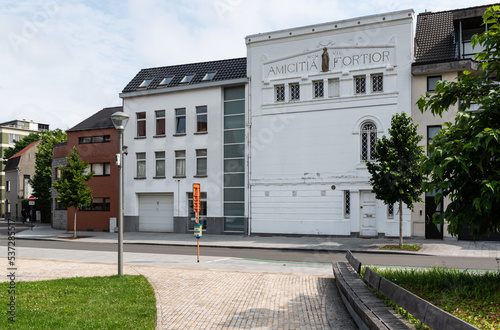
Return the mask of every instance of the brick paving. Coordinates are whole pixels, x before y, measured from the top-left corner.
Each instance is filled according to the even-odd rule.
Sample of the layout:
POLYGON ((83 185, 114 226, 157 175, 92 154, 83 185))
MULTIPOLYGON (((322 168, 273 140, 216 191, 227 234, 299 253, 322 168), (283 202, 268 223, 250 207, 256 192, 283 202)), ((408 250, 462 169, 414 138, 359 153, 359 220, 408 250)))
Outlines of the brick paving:
MULTIPOLYGON (((327 308, 331 313, 332 302, 339 303, 338 299, 331 297, 334 292, 334 276, 293 274, 186 268, 180 268, 164 266, 147 266, 126 264, 124 268, 125 274, 141 274, 147 277, 155 291, 157 303, 157 329, 331 329, 327 317, 327 308)), ((105 276, 117 274, 116 264, 59 261, 32 259, 17 259, 17 281, 30 281, 79 276, 105 276)), ((333 315, 333 328, 353 329, 354 325, 350 319, 344 315, 333 315)), ((339 314, 344 313, 340 308, 334 308, 333 312, 339 314)), ((0 258, 0 262, 7 263, 6 258, 0 258)))

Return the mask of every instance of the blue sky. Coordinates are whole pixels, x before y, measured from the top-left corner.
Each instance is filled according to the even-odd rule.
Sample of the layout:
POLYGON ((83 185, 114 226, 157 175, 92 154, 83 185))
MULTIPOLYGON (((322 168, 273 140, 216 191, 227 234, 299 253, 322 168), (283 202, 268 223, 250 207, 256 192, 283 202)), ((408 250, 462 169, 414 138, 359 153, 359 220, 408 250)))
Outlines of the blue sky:
POLYGON ((471 0, 422 0, 418 1, 400 0, 360 0, 356 1, 334 0, 175 0, 86 0, 1 0, 0 8, 0 122, 16 119, 25 119, 50 124, 52 128, 68 129, 104 107, 121 105, 119 93, 141 68, 162 66, 246 56, 245 36, 259 33, 413 8, 416 14, 425 11, 437 11, 495 3, 491 1, 471 0))

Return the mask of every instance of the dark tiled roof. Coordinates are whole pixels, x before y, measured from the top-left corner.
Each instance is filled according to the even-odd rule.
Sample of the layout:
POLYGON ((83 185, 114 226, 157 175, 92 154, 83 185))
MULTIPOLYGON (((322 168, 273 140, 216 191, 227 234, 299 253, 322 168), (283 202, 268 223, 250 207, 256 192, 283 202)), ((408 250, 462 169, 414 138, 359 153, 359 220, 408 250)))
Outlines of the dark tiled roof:
POLYGON ((415 40, 416 44, 415 62, 421 62, 425 63, 452 60, 456 58, 456 48, 454 35, 453 16, 453 12, 449 11, 448 12, 428 13, 422 13, 417 16, 417 24, 415 40))
POLYGON ((4 169, 5 172, 12 170, 13 170, 17 169, 20 161, 21 157, 11 157, 7 162, 4 169))
POLYGON ((476 17, 481 18, 487 8, 497 4, 492 4, 438 12, 430 12, 420 13, 417 17, 417 23, 415 39, 416 46, 415 55, 415 64, 452 61, 458 59, 458 49, 459 37, 455 31, 454 20, 476 17))
POLYGON ((143 89, 147 90, 156 89, 164 78, 169 77, 174 77, 166 87, 172 87, 182 85, 192 85, 205 82, 201 81, 206 73, 216 72, 215 76, 210 81, 214 82, 242 78, 246 78, 246 58, 235 58, 230 59, 215 61, 170 66, 154 68, 142 69, 123 90, 123 92, 130 92, 143 89), (184 76, 191 74, 196 74, 189 83, 185 84, 180 83, 184 76), (145 88, 138 88, 145 79, 152 79, 151 83, 145 88))
POLYGON ((119 111, 123 111, 123 107, 119 106, 120 107, 114 107, 104 108, 90 117, 73 127, 68 130, 68 132, 105 129, 114 128, 112 121, 110 116, 114 113, 119 111))

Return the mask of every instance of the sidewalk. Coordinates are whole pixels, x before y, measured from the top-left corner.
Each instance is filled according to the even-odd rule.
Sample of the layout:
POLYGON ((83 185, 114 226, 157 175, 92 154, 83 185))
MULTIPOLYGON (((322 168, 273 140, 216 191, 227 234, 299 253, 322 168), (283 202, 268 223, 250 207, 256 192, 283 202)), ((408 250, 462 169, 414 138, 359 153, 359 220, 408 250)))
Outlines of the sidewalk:
MULTIPOLYGON (((237 248, 250 248, 292 250, 327 251, 335 251, 344 252, 348 250, 355 252, 380 253, 401 253, 423 255, 487 258, 500 258, 500 242, 484 241, 430 240, 425 239, 405 238, 405 243, 421 245, 422 249, 417 252, 380 250, 380 247, 389 244, 398 244, 398 238, 357 238, 304 236, 300 237, 274 236, 214 235, 203 235, 200 241, 203 246, 237 248)), ((124 244, 143 244, 189 246, 196 246, 196 240, 192 234, 162 233, 132 232, 124 232, 124 244)), ((50 224, 37 224, 32 230, 26 230, 16 234, 16 238, 21 239, 59 240, 68 241, 67 237, 72 237, 73 232, 69 231, 52 229, 50 224)), ((77 232, 77 236, 82 236, 77 242, 104 243, 117 243, 118 233, 96 232, 77 232)))

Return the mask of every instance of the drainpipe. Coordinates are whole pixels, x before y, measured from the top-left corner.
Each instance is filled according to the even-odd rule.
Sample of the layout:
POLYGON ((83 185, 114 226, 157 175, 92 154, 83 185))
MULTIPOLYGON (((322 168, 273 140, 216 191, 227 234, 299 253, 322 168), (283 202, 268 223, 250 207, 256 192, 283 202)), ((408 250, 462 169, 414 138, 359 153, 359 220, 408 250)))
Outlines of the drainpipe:
POLYGON ((459 23, 459 53, 458 55, 459 59, 462 59, 463 55, 463 42, 462 25, 462 20, 460 20, 459 23))
POLYGON ((247 190, 248 201, 247 202, 248 217, 247 230, 247 235, 250 236, 251 234, 251 188, 250 184, 251 170, 251 125, 252 121, 251 110, 251 89, 250 85, 251 79, 249 76, 247 87, 247 106, 248 112, 247 110, 248 116, 247 122, 248 136, 248 142, 247 144, 248 148, 247 152, 248 158, 248 162, 247 169, 248 167, 248 172, 246 180, 248 189, 247 190))

